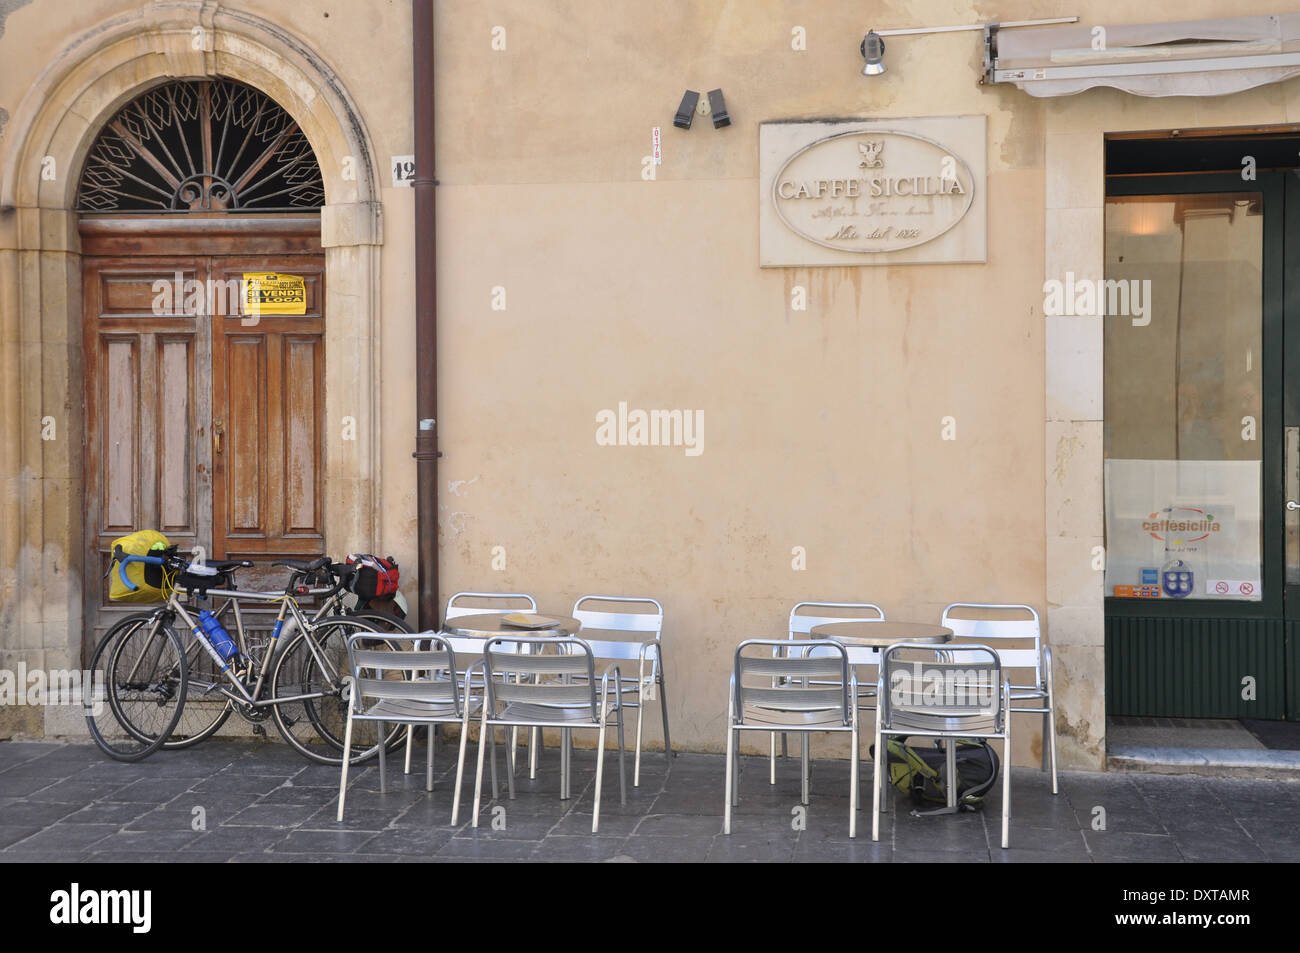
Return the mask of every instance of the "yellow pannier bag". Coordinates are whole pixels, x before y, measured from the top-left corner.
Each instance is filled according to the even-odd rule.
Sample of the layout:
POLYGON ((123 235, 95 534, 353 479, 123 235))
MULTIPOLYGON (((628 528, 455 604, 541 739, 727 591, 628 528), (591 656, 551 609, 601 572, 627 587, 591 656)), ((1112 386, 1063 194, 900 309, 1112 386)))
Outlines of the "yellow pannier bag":
MULTIPOLYGON (((125 576, 138 588, 132 591, 122 581, 117 559, 113 558, 110 563, 110 583, 109 598, 114 601, 137 603, 161 602, 166 598, 164 567, 135 562, 128 563, 125 569, 125 576)), ((172 545, 160 531, 142 530, 114 540, 112 544, 112 551, 115 555, 119 545, 124 554, 140 556, 160 556, 172 545)))

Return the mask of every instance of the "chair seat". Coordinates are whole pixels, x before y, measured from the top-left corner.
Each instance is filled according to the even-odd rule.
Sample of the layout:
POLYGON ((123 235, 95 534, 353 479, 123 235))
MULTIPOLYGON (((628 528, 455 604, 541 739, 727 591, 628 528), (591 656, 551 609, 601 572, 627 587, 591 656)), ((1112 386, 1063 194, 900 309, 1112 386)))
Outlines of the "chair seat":
POLYGON ((829 728, 846 727, 839 707, 831 709, 821 708, 804 710, 751 706, 744 707, 742 722, 737 726, 752 725, 798 727, 824 726, 829 728))
POLYGON ((935 708, 924 712, 894 710, 888 725, 881 726, 883 732, 900 733, 908 730, 917 731, 936 731, 977 734, 998 733, 994 716, 977 716, 965 713, 959 714, 945 713, 942 708, 935 708))
MULTIPOLYGON (((573 707, 553 706, 531 703, 512 702, 505 705, 499 714, 489 717, 490 722, 512 724, 541 723, 569 723, 597 727, 599 723, 593 719, 590 704, 573 707)), ((609 703, 607 710, 612 711, 617 707, 609 703)))
MULTIPOLYGON (((401 698, 403 699, 382 699, 363 711, 353 715, 354 719, 371 720, 391 720, 395 722, 414 719, 435 720, 458 720, 459 716, 451 702, 432 702, 415 699, 401 698)), ((476 698, 467 698, 466 704, 472 713, 481 706, 481 700, 476 698)))

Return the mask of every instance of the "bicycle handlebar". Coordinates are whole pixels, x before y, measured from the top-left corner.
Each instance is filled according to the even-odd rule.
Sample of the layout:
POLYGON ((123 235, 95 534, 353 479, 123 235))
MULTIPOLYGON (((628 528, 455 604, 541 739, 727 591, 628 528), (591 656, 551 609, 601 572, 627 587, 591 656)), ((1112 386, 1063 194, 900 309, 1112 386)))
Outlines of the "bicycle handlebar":
POLYGON ((128 591, 136 591, 139 587, 128 579, 125 573, 126 566, 131 563, 137 562, 149 565, 162 566, 166 564, 166 560, 160 557, 140 556, 122 553, 118 546, 114 553, 118 561, 118 573, 121 581, 128 591))

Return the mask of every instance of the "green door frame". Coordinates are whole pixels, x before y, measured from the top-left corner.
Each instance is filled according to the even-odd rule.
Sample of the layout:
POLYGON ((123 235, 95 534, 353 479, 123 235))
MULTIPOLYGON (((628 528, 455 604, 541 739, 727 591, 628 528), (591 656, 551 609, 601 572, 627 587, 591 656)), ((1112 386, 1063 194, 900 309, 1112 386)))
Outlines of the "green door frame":
MULTIPOLYGON (((1297 656, 1285 612, 1284 574, 1285 544, 1283 451, 1284 419, 1300 425, 1300 395, 1284 380, 1284 352, 1294 354, 1300 341, 1300 322, 1293 321, 1284 341, 1286 304, 1300 301, 1300 272, 1288 290, 1285 280, 1288 251, 1300 254, 1300 241, 1286 242, 1290 236, 1300 236, 1300 195, 1292 174, 1261 171, 1252 182, 1233 174, 1116 177, 1107 180, 1106 197, 1120 196, 1228 192, 1261 193, 1263 205, 1261 368, 1262 416, 1256 431, 1261 442, 1262 601, 1256 602, 1201 600, 1144 600, 1105 598, 1107 692, 1107 714, 1177 715, 1187 717, 1250 717, 1268 719, 1300 719, 1295 676, 1297 656), (1254 678, 1255 699, 1243 698, 1243 678, 1254 678), (1284 390, 1289 392, 1284 416, 1284 390)), ((1299 586, 1289 605, 1300 606, 1299 586)))

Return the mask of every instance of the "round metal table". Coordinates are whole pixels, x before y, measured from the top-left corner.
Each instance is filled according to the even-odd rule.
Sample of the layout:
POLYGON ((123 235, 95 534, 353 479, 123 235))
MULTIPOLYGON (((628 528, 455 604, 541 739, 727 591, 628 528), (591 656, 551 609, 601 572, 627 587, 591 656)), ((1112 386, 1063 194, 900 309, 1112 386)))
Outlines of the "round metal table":
POLYGON ((824 623, 811 628, 810 637, 832 639, 848 646, 882 648, 900 642, 939 644, 949 642, 955 633, 949 628, 935 624, 883 621, 877 622, 848 621, 837 623, 824 623))
POLYGON ((559 637, 575 635, 581 628, 581 624, 577 619, 559 616, 545 616, 555 620, 555 624, 544 628, 526 628, 510 625, 502 620, 502 614, 489 612, 452 618, 444 622, 442 632, 452 636, 488 639, 498 637, 559 637))

